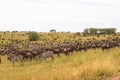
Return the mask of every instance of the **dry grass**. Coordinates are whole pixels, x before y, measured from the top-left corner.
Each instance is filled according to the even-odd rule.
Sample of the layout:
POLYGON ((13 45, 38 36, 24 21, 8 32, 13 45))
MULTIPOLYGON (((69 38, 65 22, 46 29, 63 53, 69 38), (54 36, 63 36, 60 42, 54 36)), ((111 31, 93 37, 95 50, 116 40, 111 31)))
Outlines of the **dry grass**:
MULTIPOLYGON (((76 35, 76 33, 72 33, 62 32, 51 33, 47 32, 49 33, 40 32, 39 34, 40 36, 40 40, 37 42, 40 42, 47 41, 47 42, 55 40, 53 41, 57 42, 64 41, 64 40, 69 41, 76 41, 74 40, 79 41, 82 39, 83 41, 88 39, 92 39, 95 38, 99 40, 104 39, 107 37, 116 37, 112 35, 104 35, 106 36, 102 35, 98 37, 96 36, 98 35, 90 36, 86 36, 88 37, 82 36, 82 32, 80 35, 76 35)), ((18 41, 28 40, 28 36, 27 32, 17 32, 13 33, 11 32, 7 32, 3 33, 5 32, 0 32, 0 43, 4 44, 7 43, 11 43, 11 40, 20 40, 18 41)))
POLYGON ((11 63, 5 58, 7 57, 2 57, 3 62, 0 65, 0 80, 105 80, 107 77, 117 73, 120 72, 120 50, 119 50, 120 48, 116 48, 118 49, 113 49, 106 51, 103 52, 99 49, 93 50, 89 50, 86 52, 74 52, 74 54, 70 56, 65 56, 63 55, 59 58, 58 59, 55 55, 55 60, 53 63, 49 58, 47 63, 43 61, 44 62, 40 63, 35 61, 30 62, 28 61, 25 62, 24 66, 20 66, 19 63, 16 63, 14 68, 11 63))

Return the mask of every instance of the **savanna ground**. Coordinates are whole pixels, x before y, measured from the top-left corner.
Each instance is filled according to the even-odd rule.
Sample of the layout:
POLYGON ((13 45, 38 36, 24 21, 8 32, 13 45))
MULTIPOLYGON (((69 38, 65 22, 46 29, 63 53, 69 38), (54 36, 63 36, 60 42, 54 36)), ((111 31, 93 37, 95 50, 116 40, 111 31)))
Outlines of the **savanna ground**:
MULTIPOLYGON (((84 41, 88 39, 93 39, 94 38, 98 40, 105 39, 108 37, 120 37, 120 33, 117 33, 117 35, 101 35, 97 36, 99 35, 87 36, 83 36, 83 34, 79 32, 72 32, 74 33, 70 32, 52 32, 54 33, 50 32, 39 32, 40 37, 39 41, 36 42, 45 42, 43 41, 50 42, 52 41, 55 42, 70 41, 80 41, 80 40, 84 41)), ((14 42, 17 40, 18 41, 22 41, 23 42, 28 40, 28 38, 29 32, 0 32, 0 44, 4 44, 14 42)))
POLYGON ((74 52, 74 54, 69 56, 60 55, 62 56, 59 59, 56 55, 53 63, 50 58, 49 60, 48 58, 48 62, 42 61, 42 63, 35 61, 31 61, 33 62, 26 61, 24 64, 24 66, 20 66, 20 63, 16 63, 14 68, 12 65, 7 59, 6 57, 2 57, 3 62, 2 63, 0 66, 0 80, 106 80, 107 78, 120 72, 120 48, 114 48, 116 49, 111 49, 107 51, 102 51, 101 49, 91 50, 91 49, 86 52, 74 52))
MULTIPOLYGON (((112 79, 113 75, 115 75, 120 73, 120 48, 114 48, 104 51, 100 50, 102 49, 94 49, 96 50, 90 49, 84 53, 84 51, 80 52, 74 52, 73 55, 67 56, 66 56, 62 54, 60 58, 58 58, 55 54, 55 59, 53 63, 50 58, 49 60, 48 58, 48 62, 42 61, 42 63, 38 62, 33 60, 32 62, 28 61, 25 61, 24 66, 20 66, 20 63, 15 63, 15 67, 13 67, 11 63, 8 61, 6 56, 2 56, 2 64, 0 64, 0 80, 103 80, 112 79)), ((41 38, 40 39, 38 42, 46 41, 55 41, 57 42, 67 40, 67 41, 80 40, 84 40, 96 38, 97 39, 104 39, 107 37, 116 37, 113 35, 102 35, 98 37, 96 36, 89 36, 85 37, 83 36, 79 33, 66 33, 62 32, 64 33, 40 33, 41 38)), ((13 41, 18 40, 23 42, 23 41, 28 39, 27 34, 28 33, 22 32, 14 32, 16 33, 9 32, 3 33, 5 32, 0 32, 0 43, 2 44, 6 43, 10 43, 13 41)), ((119 75, 116 77, 120 76, 120 75, 119 75)))

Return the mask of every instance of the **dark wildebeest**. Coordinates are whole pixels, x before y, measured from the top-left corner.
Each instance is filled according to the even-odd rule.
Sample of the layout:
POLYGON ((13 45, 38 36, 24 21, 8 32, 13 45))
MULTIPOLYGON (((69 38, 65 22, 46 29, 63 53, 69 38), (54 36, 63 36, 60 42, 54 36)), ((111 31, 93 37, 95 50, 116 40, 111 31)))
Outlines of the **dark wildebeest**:
POLYGON ((58 58, 59 56, 60 58, 61 48, 56 48, 54 49, 53 47, 52 52, 53 50, 54 54, 57 54, 58 58))
POLYGON ((46 59, 50 57, 52 58, 52 61, 54 61, 54 52, 52 51, 46 51, 48 52, 44 52, 36 56, 36 58, 42 59, 40 58, 42 58, 46 60, 47 61, 46 59))
POLYGON ((12 63, 14 68, 14 64, 16 61, 20 61, 23 66, 23 56, 19 54, 8 54, 8 61, 9 59, 12 63))
POLYGON ((28 50, 21 50, 23 51, 18 51, 18 55, 19 54, 23 56, 23 60, 26 60, 27 59, 31 61, 33 56, 32 53, 32 51, 28 50))

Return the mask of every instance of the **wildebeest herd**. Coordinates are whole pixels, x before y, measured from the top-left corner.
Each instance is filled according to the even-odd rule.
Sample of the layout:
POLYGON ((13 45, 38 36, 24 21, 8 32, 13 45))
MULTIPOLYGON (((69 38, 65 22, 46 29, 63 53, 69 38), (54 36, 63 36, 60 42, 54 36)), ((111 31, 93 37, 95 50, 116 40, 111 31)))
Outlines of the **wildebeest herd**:
POLYGON ((53 62, 54 60, 54 55, 58 55, 56 56, 60 57, 60 54, 66 54, 64 55, 68 56, 73 54, 73 51, 87 51, 88 49, 92 49, 101 48, 103 51, 111 48, 119 47, 120 45, 120 38, 110 38, 102 40, 91 39, 93 40, 87 39, 87 41, 77 41, 69 42, 63 41, 65 42, 61 42, 57 43, 59 42, 43 43, 45 44, 41 43, 28 43, 24 45, 22 45, 22 47, 17 46, 14 44, 10 44, 1 46, 0 49, 0 63, 2 63, 1 58, 1 56, 7 55, 8 60, 10 60, 12 62, 13 66, 16 61, 20 61, 23 66, 24 61, 28 60, 31 61, 33 60, 40 61, 43 59, 45 59, 45 60, 50 57, 52 60, 53 62))

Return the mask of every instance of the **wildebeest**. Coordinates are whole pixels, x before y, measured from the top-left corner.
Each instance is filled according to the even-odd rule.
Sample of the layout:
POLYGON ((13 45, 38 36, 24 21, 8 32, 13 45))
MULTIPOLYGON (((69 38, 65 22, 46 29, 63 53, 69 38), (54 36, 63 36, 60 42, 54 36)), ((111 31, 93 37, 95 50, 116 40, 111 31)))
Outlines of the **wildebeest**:
POLYGON ((18 54, 8 54, 8 61, 9 59, 12 63, 14 68, 14 64, 16 61, 20 61, 23 66, 23 56, 18 54))
MULTIPOLYGON (((56 42, 48 43, 50 42, 40 43, 29 43, 20 45, 23 47, 17 47, 13 44, 9 45, 7 45, 4 47, 0 49, 0 54, 1 56, 8 55, 8 58, 13 64, 14 67, 14 62, 17 61, 21 61, 19 62, 23 63, 23 60, 28 60, 32 61, 34 59, 38 60, 39 59, 44 59, 46 60, 48 58, 52 58, 52 62, 54 59, 54 53, 56 56, 56 53, 59 58, 61 53, 62 53, 68 56, 69 55, 75 51, 87 51, 89 49, 94 49, 99 48, 103 50, 106 50, 111 48, 120 47, 120 38, 113 38, 113 39, 97 40, 93 39, 95 40, 88 39, 87 41, 74 41, 76 42, 72 41, 68 42, 67 41, 61 42, 56 42)), ((1 59, 0 57, 0 61, 1 63, 1 59)))
POLYGON ((31 60, 32 60, 32 54, 33 56, 32 51, 28 50, 21 50, 23 51, 18 51, 18 54, 22 55, 24 60, 26 59, 31 60))
POLYGON ((47 61, 46 59, 50 57, 52 58, 52 61, 54 61, 54 52, 52 51, 46 51, 48 52, 44 52, 36 56, 37 60, 38 58, 41 59, 42 58, 46 60, 47 61))
POLYGON ((56 48, 51 50, 54 52, 55 55, 56 53, 59 58, 60 56, 61 51, 62 53, 61 48, 56 48))

